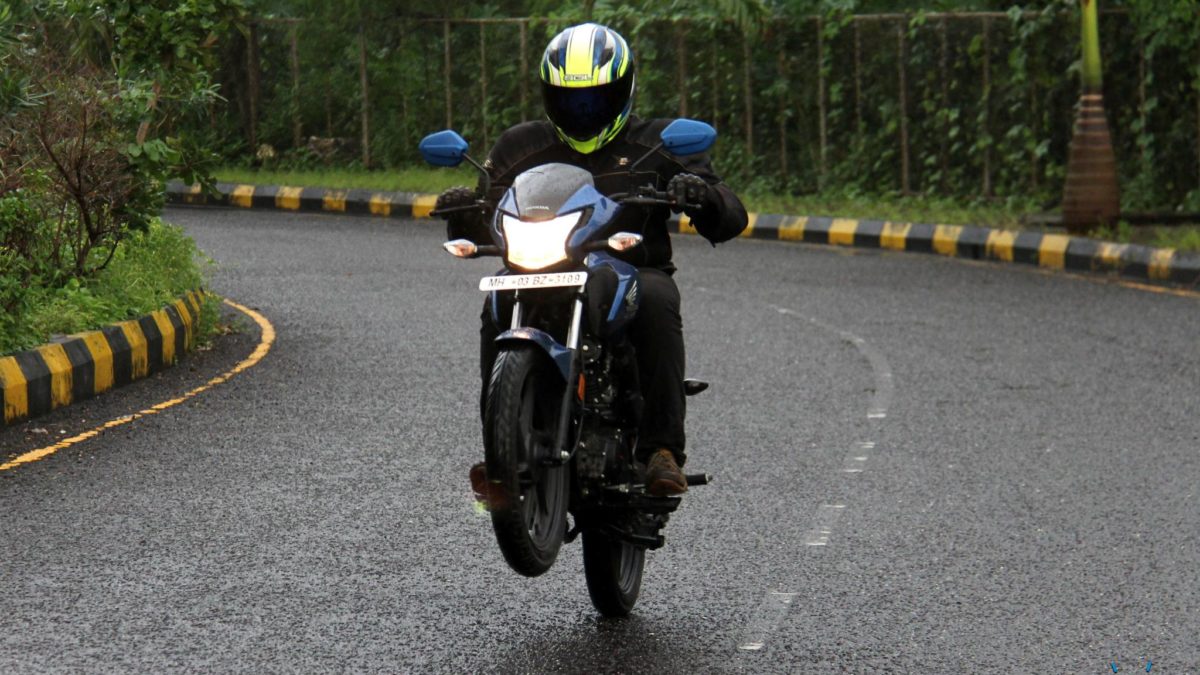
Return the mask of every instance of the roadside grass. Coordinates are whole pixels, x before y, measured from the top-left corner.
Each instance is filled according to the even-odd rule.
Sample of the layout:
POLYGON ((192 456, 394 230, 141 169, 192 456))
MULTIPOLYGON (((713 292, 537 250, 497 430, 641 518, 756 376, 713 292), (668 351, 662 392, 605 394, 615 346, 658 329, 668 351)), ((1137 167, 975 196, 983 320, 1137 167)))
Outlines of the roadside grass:
POLYGON ((1132 226, 1123 221, 1113 227, 1099 229, 1092 235, 1096 238, 1109 241, 1140 244, 1153 247, 1174 249, 1191 252, 1200 251, 1200 226, 1191 225, 1185 226, 1132 226))
MULTIPOLYGON (((187 291, 202 287, 213 263, 198 250, 194 242, 178 227, 155 220, 145 232, 134 232, 121 244, 109 265, 94 278, 84 281, 73 280, 61 287, 35 285, 28 289, 19 307, 0 324, 0 355, 31 348, 46 342, 56 335, 67 335, 98 328, 116 322, 136 318, 169 304, 187 291)), ((219 298, 206 294, 196 335, 201 346, 206 345, 216 331, 220 305, 219 298)))
POLYGON ((335 189, 358 189, 426 193, 438 193, 450 187, 461 185, 475 186, 477 178, 477 172, 472 167, 461 167, 454 169, 438 169, 417 167, 378 171, 329 168, 325 169, 270 170, 239 167, 225 167, 214 172, 219 181, 235 183, 319 187, 335 189))
MULTIPOLYGON (((1063 231, 1060 229, 1022 223, 1022 216, 1043 210, 1034 200, 1016 198, 1005 200, 961 200, 924 196, 833 194, 799 195, 783 195, 750 190, 739 194, 749 211, 761 213, 788 214, 944 224, 968 224, 994 228, 1063 231)), ((435 193, 456 185, 475 185, 476 174, 473 168, 439 169, 428 167, 411 167, 382 171, 334 168, 298 170, 279 170, 227 167, 214 172, 219 181, 238 183, 435 193)), ((1189 251, 1200 251, 1200 226, 1137 227, 1121 224, 1116 227, 1099 230, 1091 235, 1099 239, 1189 251)))
POLYGON ((806 195, 781 195, 750 192, 741 196, 748 210, 763 213, 840 217, 910 223, 916 222, 938 224, 966 224, 1005 229, 1019 229, 1021 216, 1037 207, 1031 203, 1015 202, 972 202, 925 196, 820 194, 806 195))

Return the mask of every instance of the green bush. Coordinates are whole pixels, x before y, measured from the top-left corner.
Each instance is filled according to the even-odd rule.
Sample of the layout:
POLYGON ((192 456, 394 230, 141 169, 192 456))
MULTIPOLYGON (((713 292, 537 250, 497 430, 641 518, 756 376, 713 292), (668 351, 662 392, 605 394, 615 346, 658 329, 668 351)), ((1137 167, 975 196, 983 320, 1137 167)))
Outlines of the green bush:
MULTIPOLYGON (((82 280, 74 277, 62 284, 48 284, 36 276, 28 287, 17 289, 7 288, 10 277, 0 274, 0 298, 10 291, 22 300, 0 320, 0 354, 33 347, 57 335, 72 334, 140 316, 163 307, 186 292, 204 286, 211 261, 198 250, 194 242, 179 228, 154 219, 145 231, 131 234, 118 249, 109 265, 94 277, 82 280)), ((214 298, 206 298, 197 335, 204 337, 211 334, 217 317, 218 301, 214 298)))
MULTIPOLYGON (((211 136, 186 126, 219 98, 211 78, 217 35, 230 31, 243 15, 241 0, 40 0, 11 7, 0 2, 0 311, 0 354, 35 345, 56 334, 73 333, 156 310, 203 282, 202 260, 191 239, 158 219, 167 179, 209 183, 207 166, 213 157, 211 136)), ((205 310, 200 333, 206 335, 216 315, 215 300, 205 310)))

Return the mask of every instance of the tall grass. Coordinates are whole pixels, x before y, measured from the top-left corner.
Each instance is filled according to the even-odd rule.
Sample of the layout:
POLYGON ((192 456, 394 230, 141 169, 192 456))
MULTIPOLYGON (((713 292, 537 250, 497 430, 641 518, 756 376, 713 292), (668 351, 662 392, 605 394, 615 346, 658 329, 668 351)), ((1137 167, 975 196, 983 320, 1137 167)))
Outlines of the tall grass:
MULTIPOLYGON (((66 335, 97 328, 118 321, 135 318, 163 307, 187 291, 204 286, 211 263, 197 248, 193 240, 186 236, 181 228, 155 220, 145 232, 133 232, 118 248, 111 263, 95 277, 82 281, 74 278, 59 288, 36 284, 31 287, 16 313, 0 325, 0 354, 26 349, 45 342, 55 335, 66 335)), ((219 307, 217 299, 207 297, 203 305, 197 335, 205 341, 214 331, 219 307)))

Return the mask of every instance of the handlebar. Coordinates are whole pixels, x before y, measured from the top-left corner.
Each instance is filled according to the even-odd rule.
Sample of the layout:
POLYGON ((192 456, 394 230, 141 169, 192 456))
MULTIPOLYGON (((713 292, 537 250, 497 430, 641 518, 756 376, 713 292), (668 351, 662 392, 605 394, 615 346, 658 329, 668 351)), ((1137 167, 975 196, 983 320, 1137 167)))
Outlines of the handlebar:
POLYGON ((448 207, 430 210, 430 215, 434 217, 438 217, 455 213, 466 212, 474 210, 481 210, 486 205, 481 201, 474 204, 448 207))
MULTIPOLYGON (((640 189, 634 193, 616 193, 609 198, 622 205, 647 206, 665 206, 678 210, 701 210, 702 205, 689 203, 679 204, 671 200, 667 192, 659 191, 648 186, 640 189)), ((430 212, 431 216, 438 217, 453 214, 485 209, 490 205, 482 199, 473 204, 434 209, 430 212)))
POLYGON ((624 193, 614 195, 610 198, 623 205, 652 206, 664 206, 680 210, 700 210, 703 205, 687 203, 680 204, 671 200, 667 192, 655 190, 650 187, 645 187, 632 194, 624 193))

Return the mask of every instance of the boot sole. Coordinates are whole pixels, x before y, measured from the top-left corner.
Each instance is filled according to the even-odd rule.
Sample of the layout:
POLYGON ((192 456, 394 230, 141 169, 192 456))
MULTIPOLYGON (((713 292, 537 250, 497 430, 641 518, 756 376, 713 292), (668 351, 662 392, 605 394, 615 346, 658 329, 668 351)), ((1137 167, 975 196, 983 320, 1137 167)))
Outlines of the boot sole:
POLYGON ((687 484, 663 479, 652 481, 647 487, 647 495, 658 497, 664 497, 675 496, 688 492, 687 484))

